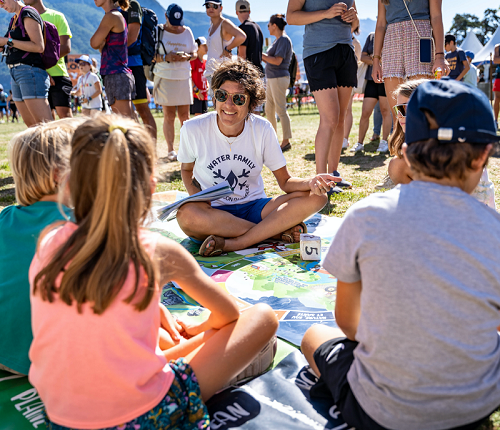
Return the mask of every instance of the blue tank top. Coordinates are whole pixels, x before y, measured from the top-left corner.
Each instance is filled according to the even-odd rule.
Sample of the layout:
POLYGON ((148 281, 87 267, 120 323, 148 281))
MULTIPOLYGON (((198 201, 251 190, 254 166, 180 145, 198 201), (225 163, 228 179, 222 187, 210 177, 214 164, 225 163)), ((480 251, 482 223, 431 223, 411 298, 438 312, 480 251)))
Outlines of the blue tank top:
POLYGON ((131 69, 128 68, 128 54, 127 41, 128 29, 126 24, 124 31, 119 33, 109 32, 106 38, 105 44, 101 53, 101 63, 100 72, 101 76, 123 73, 132 73, 131 69))
MULTIPOLYGON (((351 24, 342 21, 340 17, 336 17, 332 19, 325 19, 305 26, 305 31, 303 39, 303 59, 312 55, 329 50, 338 44, 345 44, 350 46, 354 49, 352 43, 351 28, 351 24)), ((308 12, 328 9, 335 4, 341 2, 346 3, 348 9, 353 6, 354 0, 306 0, 302 10, 308 12)))
MULTIPOLYGON (((390 5, 385 5, 386 13, 386 18, 387 24, 391 24, 411 20, 403 0, 390 0, 390 5)), ((406 0, 406 4, 414 20, 430 20, 429 0, 406 0)))

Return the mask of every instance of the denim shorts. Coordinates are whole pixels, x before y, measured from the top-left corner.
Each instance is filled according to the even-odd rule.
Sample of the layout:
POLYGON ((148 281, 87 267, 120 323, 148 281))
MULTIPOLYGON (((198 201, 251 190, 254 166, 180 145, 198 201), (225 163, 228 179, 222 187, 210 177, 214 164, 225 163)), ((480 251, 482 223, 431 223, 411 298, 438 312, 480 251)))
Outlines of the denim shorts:
POLYGON ((261 213, 264 207, 272 198, 262 198, 249 202, 241 204, 230 205, 216 206, 212 207, 215 209, 226 211, 239 218, 241 218, 256 224, 262 221, 261 213))
POLYGON ((10 68, 11 82, 11 88, 14 102, 19 102, 27 99, 48 98, 48 94, 50 86, 50 79, 48 74, 45 70, 28 65, 22 64, 11 69, 10 68))

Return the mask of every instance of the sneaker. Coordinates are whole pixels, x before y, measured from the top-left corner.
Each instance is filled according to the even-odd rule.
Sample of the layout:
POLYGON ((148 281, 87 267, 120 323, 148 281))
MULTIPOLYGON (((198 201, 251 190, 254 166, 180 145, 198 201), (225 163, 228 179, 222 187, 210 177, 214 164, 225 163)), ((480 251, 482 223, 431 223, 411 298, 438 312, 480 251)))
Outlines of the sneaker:
POLYGON ((364 146, 363 144, 358 142, 350 149, 350 152, 355 153, 359 152, 364 150, 364 146))
POLYGON ((395 187, 395 185, 391 179, 389 175, 386 175, 383 180, 374 187, 376 191, 377 190, 389 190, 395 187))
POLYGON ((170 151, 166 157, 168 161, 172 162, 177 161, 177 153, 174 151, 170 151))
POLYGON ((345 138, 344 137, 343 142, 342 149, 347 149, 349 145, 349 140, 345 138))
POLYGON ((331 187, 331 189, 327 192, 327 196, 329 197, 334 194, 339 194, 343 193, 343 191, 340 187, 336 186, 335 187, 331 187))
POLYGON ((261 351, 255 359, 241 372, 234 378, 228 382, 227 386, 239 384, 243 383, 250 379, 260 375, 264 373, 271 365, 275 356, 277 349, 277 338, 278 337, 274 336, 268 343, 261 351))
MULTIPOLYGON (((336 187, 334 188, 345 188, 349 189, 352 188, 352 184, 342 179, 342 181, 338 182, 336 182, 336 187)), ((340 173, 337 171, 335 171, 331 174, 336 177, 341 177, 340 173)))
POLYGON ((388 152, 388 142, 385 140, 381 140, 377 149, 378 152, 388 152))

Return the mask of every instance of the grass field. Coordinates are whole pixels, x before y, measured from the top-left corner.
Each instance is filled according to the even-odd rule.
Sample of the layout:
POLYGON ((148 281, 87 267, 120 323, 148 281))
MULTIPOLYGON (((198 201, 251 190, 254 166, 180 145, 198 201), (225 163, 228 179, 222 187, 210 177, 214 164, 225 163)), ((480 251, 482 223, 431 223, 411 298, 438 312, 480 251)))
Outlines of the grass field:
MULTIPOLYGON (((365 145, 365 152, 353 155, 347 151, 342 154, 339 170, 344 178, 353 183, 353 189, 333 196, 329 205, 323 212, 333 216, 342 217, 352 204, 374 192, 374 186, 386 175, 389 158, 388 154, 379 154, 376 150, 379 141, 365 145)), ((314 151, 314 140, 319 121, 319 116, 316 109, 303 109, 300 115, 293 108, 290 112, 293 133, 292 150, 285 153, 289 170, 292 175, 304 178, 315 174, 314 151)), ((24 124, 10 124, 0 124, 0 210, 5 206, 15 203, 14 183, 7 156, 7 149, 8 143, 14 134, 26 128, 24 124)), ((176 190, 185 190, 180 177, 180 162, 166 162, 167 149, 162 130, 162 114, 155 114, 159 134, 158 145, 158 184, 157 191, 176 190)), ((496 189, 500 191, 500 158, 491 158, 489 165, 490 178, 494 184, 496 189)), ((269 197, 275 196, 281 193, 271 172, 265 170, 263 174, 266 191, 269 197)), ((351 146, 357 139, 358 127, 361 110, 361 102, 353 102, 354 125, 349 138, 351 146)), ((483 426, 480 430, 500 430, 500 411, 496 411, 490 418, 489 423, 483 426)), ((176 121, 176 136, 175 149, 177 150, 179 142, 179 123, 176 121)), ((500 192, 496 193, 496 205, 500 208, 500 192)), ((372 123, 364 143, 371 137, 372 123)), ((278 134, 281 141, 281 130, 278 122, 278 134)))

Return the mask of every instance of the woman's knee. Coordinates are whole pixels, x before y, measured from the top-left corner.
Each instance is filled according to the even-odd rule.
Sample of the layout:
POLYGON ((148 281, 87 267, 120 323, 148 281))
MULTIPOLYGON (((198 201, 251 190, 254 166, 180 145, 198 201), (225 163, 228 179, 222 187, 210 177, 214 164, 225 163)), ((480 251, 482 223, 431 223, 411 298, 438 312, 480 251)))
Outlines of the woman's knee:
POLYGON ((192 231, 195 226, 199 224, 200 218, 200 212, 195 204, 189 204, 189 203, 179 207, 176 217, 179 225, 183 231, 192 231))

